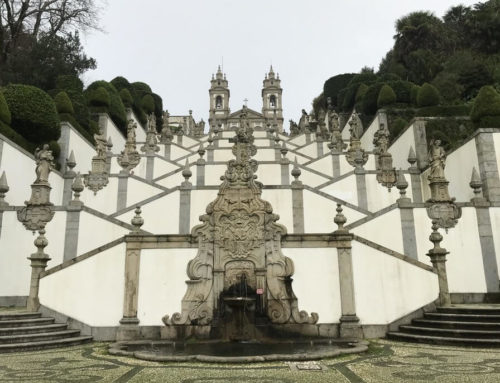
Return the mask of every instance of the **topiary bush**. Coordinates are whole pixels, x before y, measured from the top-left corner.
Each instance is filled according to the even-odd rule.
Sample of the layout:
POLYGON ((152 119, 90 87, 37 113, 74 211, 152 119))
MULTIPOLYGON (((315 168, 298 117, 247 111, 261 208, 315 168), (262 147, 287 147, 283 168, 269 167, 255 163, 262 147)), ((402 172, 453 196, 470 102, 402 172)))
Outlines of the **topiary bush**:
POLYGON ((149 93, 142 98, 141 105, 144 112, 148 115, 154 112, 155 107, 153 98, 149 93))
MULTIPOLYGON (((65 91, 70 99, 74 110, 74 119, 82 129, 92 134, 93 134, 90 127, 90 112, 83 91, 83 83, 76 75, 60 75, 56 81, 57 89, 53 91, 55 96, 59 91, 65 91)), ((72 124, 73 126, 73 122, 69 121, 72 124)))
POLYGON ((56 106, 56 108, 59 114, 66 113, 72 115, 74 114, 74 111, 72 103, 67 93, 63 91, 58 93, 54 99, 56 106))
POLYGON ((491 86, 483 86, 480 90, 472 108, 470 116, 473 122, 480 127, 500 127, 500 94, 491 86))
POLYGON ((1 89, 11 113, 11 128, 32 143, 42 143, 59 139, 60 135, 60 130, 59 119, 54 100, 46 93, 40 89, 32 86, 15 84, 11 84, 1 89))
POLYGON ((365 84, 360 84, 356 93, 355 100, 356 103, 359 103, 365 95, 368 89, 368 86, 365 84))
POLYGON ((127 108, 131 108, 133 103, 133 99, 128 89, 124 88, 120 90, 120 96, 125 107, 127 108))
POLYGON ((421 87, 415 84, 413 85, 412 86, 410 92, 410 103, 414 105, 417 105, 417 98, 421 87))
POLYGON ((385 84, 381 87, 378 97, 377 102, 377 106, 378 108, 382 108, 387 105, 393 104, 396 100, 396 94, 392 88, 389 85, 385 84))
POLYGON ((108 112, 111 118, 115 124, 122 132, 126 133, 127 118, 125 108, 118 91, 116 89, 113 85, 105 81, 96 81, 89 85, 86 92, 90 92, 97 89, 101 87, 105 89, 109 95, 109 107, 108 112))
POLYGON ((11 114, 9 108, 5 99, 3 95, 4 94, 0 92, 0 121, 7 125, 10 125, 11 121, 11 114))
POLYGON ((366 93, 361 102, 361 109, 362 113, 368 116, 372 116, 376 113, 377 109, 377 105, 378 97, 380 90, 384 84, 382 83, 376 83, 368 87, 366 93))
POLYGON ((88 90, 87 95, 89 106, 99 108, 93 111, 105 112, 109 112, 110 100, 110 95, 104 87, 99 87, 92 90, 88 90))
POLYGON ((439 104, 440 100, 440 96, 439 92, 436 87, 428 83, 424 83, 420 88, 417 95, 417 104, 419 107, 434 106, 439 104))
POLYGON ((397 117, 390 125, 389 123, 390 139, 391 143, 395 138, 397 138, 399 135, 408 124, 408 121, 400 117, 397 117))

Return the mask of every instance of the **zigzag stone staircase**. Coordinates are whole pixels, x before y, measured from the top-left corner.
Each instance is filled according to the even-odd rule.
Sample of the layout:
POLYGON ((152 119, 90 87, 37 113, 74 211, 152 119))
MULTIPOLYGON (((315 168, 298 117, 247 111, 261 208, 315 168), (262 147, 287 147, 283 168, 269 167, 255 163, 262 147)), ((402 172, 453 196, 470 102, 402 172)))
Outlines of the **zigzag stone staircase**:
POLYGON ((55 318, 46 317, 42 317, 41 313, 8 312, 0 312, 0 353, 40 350, 60 347, 78 345, 92 341, 92 336, 81 336, 79 330, 71 330, 67 329, 67 324, 61 324, 55 323, 55 318))
POLYGON ((473 346, 480 347, 500 347, 500 305, 454 305, 450 307, 437 308, 437 311, 425 313, 423 318, 413 319, 410 325, 403 325, 399 326, 399 331, 387 333, 387 338, 401 341, 410 342, 429 343, 443 345, 473 346))

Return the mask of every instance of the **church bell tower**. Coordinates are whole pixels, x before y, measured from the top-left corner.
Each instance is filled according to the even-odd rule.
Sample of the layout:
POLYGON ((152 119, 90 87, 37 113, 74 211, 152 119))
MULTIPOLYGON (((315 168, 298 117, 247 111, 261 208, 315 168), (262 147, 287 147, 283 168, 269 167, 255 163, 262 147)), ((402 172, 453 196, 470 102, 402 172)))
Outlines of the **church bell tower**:
POLYGON ((215 120, 219 120, 219 123, 222 124, 223 130, 226 126, 227 118, 230 114, 229 103, 230 92, 228 86, 228 82, 225 74, 222 73, 220 65, 215 76, 212 75, 211 86, 209 90, 210 102, 210 111, 209 124, 212 129, 215 124, 215 120))
POLYGON ((275 74, 271 65, 268 75, 267 73, 263 82, 262 97, 263 102, 262 113, 264 117, 269 121, 274 121, 275 118, 278 126, 278 131, 283 133, 283 120, 282 97, 282 87, 281 89, 279 74, 275 75, 275 74))

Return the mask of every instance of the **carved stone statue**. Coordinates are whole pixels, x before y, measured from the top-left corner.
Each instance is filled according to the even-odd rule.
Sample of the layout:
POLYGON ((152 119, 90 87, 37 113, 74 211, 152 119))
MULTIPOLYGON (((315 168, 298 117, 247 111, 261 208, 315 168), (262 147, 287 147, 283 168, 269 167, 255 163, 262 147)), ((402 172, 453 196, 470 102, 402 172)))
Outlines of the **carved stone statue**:
POLYGON ((43 144, 42 149, 38 148, 35 151, 36 168, 35 170, 36 174, 36 178, 35 183, 48 183, 49 174, 51 170, 52 170, 54 166, 53 162, 54 158, 48 144, 43 144))
MULTIPOLYGON (((119 164, 125 169, 129 170, 134 168, 140 161, 140 155, 136 148, 136 135, 135 131, 137 128, 137 124, 133 120, 129 120, 127 128, 127 139, 125 143, 125 147, 117 159, 119 164), (129 161, 123 162, 124 157, 129 161), (125 162, 126 162, 126 166, 124 166, 125 162)), ((153 144, 156 145, 156 143, 153 144)))
POLYGON ((94 137, 96 144, 97 157, 101 158, 105 158, 106 156, 107 144, 107 140, 105 135, 104 134, 102 129, 101 129, 98 134, 94 134, 94 137))
POLYGON ((298 135, 300 133, 298 125, 293 120, 289 120, 290 126, 290 135, 293 136, 298 135))
POLYGON ((167 144, 171 143, 173 136, 172 132, 169 125, 169 114, 166 110, 163 114, 163 120, 161 134, 160 140, 162 144, 167 144))
POLYGON ((302 114, 298 124, 298 126, 300 133, 304 133, 309 127, 309 117, 307 113, 303 108, 302 110, 302 114))
POLYGON ((429 153, 430 173, 428 177, 429 180, 438 179, 445 179, 444 171, 446 158, 445 150, 441 147, 441 142, 439 139, 435 140, 434 139, 430 141, 429 153))

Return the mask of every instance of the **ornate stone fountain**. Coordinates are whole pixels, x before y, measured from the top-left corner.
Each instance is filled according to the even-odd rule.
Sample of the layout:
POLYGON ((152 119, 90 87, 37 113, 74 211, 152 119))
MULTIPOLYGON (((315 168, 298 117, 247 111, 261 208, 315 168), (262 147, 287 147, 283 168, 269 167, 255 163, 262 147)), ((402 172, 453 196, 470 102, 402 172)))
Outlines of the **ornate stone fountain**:
POLYGON ((197 256, 189 262, 187 271, 189 278, 181 312, 162 318, 166 326, 162 331, 162 338, 173 339, 194 336, 200 338, 215 337, 235 340, 252 339, 259 336, 258 324, 315 324, 318 320, 318 314, 299 311, 297 299, 292 290, 293 261, 281 253, 281 236, 286 234, 286 227, 277 223, 279 216, 273 213, 272 206, 261 198, 262 184, 256 180, 257 162, 251 157, 256 154, 253 133, 243 113, 235 138, 229 140, 234 143, 232 150, 236 158, 229 162, 217 198, 207 206, 205 215, 199 217, 203 223, 193 228, 192 233, 199 243, 197 256))

